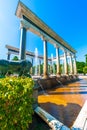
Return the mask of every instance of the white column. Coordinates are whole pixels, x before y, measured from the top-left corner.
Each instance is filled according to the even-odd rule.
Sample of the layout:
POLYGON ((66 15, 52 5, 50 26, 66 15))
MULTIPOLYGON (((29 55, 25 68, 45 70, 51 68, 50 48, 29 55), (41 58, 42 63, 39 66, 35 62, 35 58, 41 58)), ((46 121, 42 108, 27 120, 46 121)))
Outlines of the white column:
POLYGON ((20 48, 19 55, 19 59, 22 60, 26 58, 26 28, 22 26, 24 25, 21 24, 21 30, 20 43, 20 48))
POLYGON ((73 58, 74 66, 74 74, 77 74, 77 70, 76 63, 76 58, 75 53, 73 58))
POLYGON ((68 74, 68 70, 67 59, 67 52, 68 51, 64 50, 64 66, 65 74, 67 75, 68 74))
POLYGON ((41 75, 41 59, 39 59, 39 75, 41 75))
POLYGON ((73 65, 72 54, 70 52, 70 74, 73 74, 73 65))
POLYGON ((7 60, 10 60, 11 53, 8 51, 7 58, 7 60))
POLYGON ((52 59, 50 62, 50 74, 52 74, 52 59))
POLYGON ((60 65, 59 52, 59 47, 56 47, 56 59, 57 71, 57 75, 60 75, 60 65))
POLYGON ((31 74, 33 74, 33 57, 31 57, 31 61, 32 65, 31 70, 31 74))
POLYGON ((47 48, 47 41, 43 39, 44 51, 44 78, 47 78, 48 76, 48 61, 47 48))
POLYGON ((31 57, 31 62, 33 67, 33 57, 31 57))

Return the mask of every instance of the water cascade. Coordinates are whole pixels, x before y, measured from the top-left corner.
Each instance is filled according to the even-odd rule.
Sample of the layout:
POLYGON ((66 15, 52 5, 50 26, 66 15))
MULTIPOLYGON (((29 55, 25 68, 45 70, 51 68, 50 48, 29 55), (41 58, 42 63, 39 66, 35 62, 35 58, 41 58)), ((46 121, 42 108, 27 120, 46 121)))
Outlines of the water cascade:
POLYGON ((39 49, 35 48, 35 75, 39 74, 38 73, 38 66, 37 68, 38 62, 38 50, 39 49))
POLYGON ((51 54, 51 58, 52 64, 52 75, 54 73, 54 69, 53 62, 53 54, 51 54))
POLYGON ((41 89, 43 94, 46 95, 48 95, 44 89, 41 83, 39 81, 39 85, 41 89))
POLYGON ((61 81, 60 81, 56 79, 59 84, 63 87, 64 87, 64 86, 61 81))

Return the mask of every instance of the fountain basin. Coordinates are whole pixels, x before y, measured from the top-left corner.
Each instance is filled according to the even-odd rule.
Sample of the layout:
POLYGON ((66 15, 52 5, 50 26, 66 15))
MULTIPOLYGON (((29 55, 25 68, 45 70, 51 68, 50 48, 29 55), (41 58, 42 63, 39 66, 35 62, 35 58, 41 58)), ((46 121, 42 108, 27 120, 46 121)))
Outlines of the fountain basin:
POLYGON ((48 89, 62 86, 65 84, 67 84, 78 80, 78 77, 77 77, 73 75, 71 76, 65 76, 55 77, 57 76, 53 77, 50 77, 46 79, 38 79, 37 81, 39 86, 40 86, 41 86, 41 87, 39 87, 39 90, 41 90, 41 88, 42 87, 44 89, 48 89), (72 78, 72 79, 71 80, 71 78, 72 78))
MULTIPOLYGON (((43 79, 39 79, 38 81, 38 85, 41 86, 42 86, 43 89, 48 89, 53 88, 58 86, 59 84, 55 77, 51 78, 43 79)), ((42 90, 41 87, 39 87, 39 90, 42 90)))

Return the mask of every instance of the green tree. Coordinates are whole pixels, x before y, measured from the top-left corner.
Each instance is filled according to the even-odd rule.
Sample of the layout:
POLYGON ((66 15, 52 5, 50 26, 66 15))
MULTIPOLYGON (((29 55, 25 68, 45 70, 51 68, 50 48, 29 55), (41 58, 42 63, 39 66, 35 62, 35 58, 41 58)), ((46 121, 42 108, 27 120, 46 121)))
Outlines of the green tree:
POLYGON ((85 56, 85 61, 87 66, 87 53, 85 56))
POLYGON ((83 73, 86 74, 87 72, 87 67, 86 65, 83 69, 83 73))
POLYGON ((53 73, 56 74, 57 72, 57 66, 55 62, 53 65, 53 73))
POLYGON ((43 62, 40 66, 40 69, 42 75, 43 73, 43 69, 44 65, 43 62))
POLYGON ((14 61, 18 61, 19 60, 17 56, 14 56, 12 60, 14 61))
POLYGON ((79 73, 83 73, 83 69, 85 66, 85 62, 81 62, 77 61, 76 63, 77 67, 77 72, 79 73))

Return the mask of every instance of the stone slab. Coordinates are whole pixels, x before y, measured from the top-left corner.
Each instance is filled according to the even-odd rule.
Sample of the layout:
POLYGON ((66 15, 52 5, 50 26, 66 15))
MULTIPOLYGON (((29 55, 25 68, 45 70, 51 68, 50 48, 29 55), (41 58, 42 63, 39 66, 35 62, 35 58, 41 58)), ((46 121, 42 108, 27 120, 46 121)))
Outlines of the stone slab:
POLYGON ((85 103, 82 108, 78 116, 73 125, 73 128, 79 128, 81 130, 87 130, 87 101, 86 99, 85 103))

